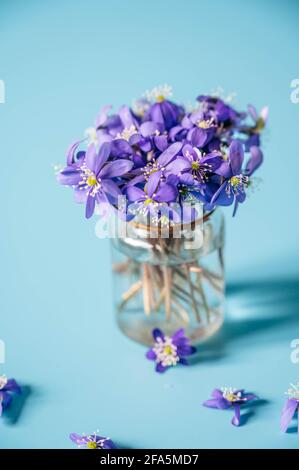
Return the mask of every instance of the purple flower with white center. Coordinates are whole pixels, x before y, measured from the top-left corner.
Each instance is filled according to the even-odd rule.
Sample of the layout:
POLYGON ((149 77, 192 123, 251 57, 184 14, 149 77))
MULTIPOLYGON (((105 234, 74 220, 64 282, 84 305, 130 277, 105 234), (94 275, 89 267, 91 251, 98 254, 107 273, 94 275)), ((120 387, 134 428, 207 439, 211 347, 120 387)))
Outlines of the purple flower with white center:
POLYGON ((183 170, 188 168, 188 164, 185 158, 178 155, 182 147, 181 143, 177 142, 168 146, 157 159, 153 159, 146 164, 143 168, 138 169, 138 174, 130 181, 129 186, 144 182, 145 182, 149 190, 154 192, 160 182, 164 181, 172 174, 176 175, 183 170))
POLYGON ((4 376, 0 376, 0 417, 2 414, 3 410, 9 407, 11 403, 13 398, 13 394, 20 394, 21 392, 21 388, 14 379, 8 379, 4 376))
POLYGON ((122 193, 118 186, 113 180, 113 178, 119 177, 130 171, 133 166, 133 162, 125 159, 112 161, 107 163, 110 153, 110 143, 103 143, 98 153, 94 144, 91 144, 88 148, 84 158, 75 163, 67 167, 58 174, 58 180, 61 184, 74 187, 78 202, 79 200, 86 201, 86 218, 90 218, 93 214, 96 202, 99 204, 103 202, 107 202, 116 203, 117 199, 122 193))
POLYGON ((204 183, 208 181, 210 175, 216 171, 223 161, 221 152, 215 151, 209 154, 203 155, 197 147, 193 147, 189 145, 185 145, 182 151, 184 158, 188 161, 187 168, 183 169, 180 175, 180 180, 183 184, 190 185, 197 183, 204 183))
POLYGON ((225 126, 226 127, 230 126, 234 124, 236 125, 241 119, 245 117, 245 114, 236 112, 231 106, 226 103, 219 97, 213 96, 200 95, 197 99, 201 106, 201 110, 208 114, 212 116, 216 119, 217 123, 225 126))
POLYGON ((299 382, 295 384, 290 383, 290 387, 286 393, 288 397, 283 408, 281 416, 280 426, 282 432, 286 432, 296 412, 297 412, 298 416, 298 434, 299 432, 299 382))
POLYGON ((244 150, 242 142, 239 140, 233 140, 230 145, 227 160, 214 171, 216 173, 224 177, 224 181, 217 190, 212 198, 211 203, 224 206, 229 205, 235 202, 233 214, 234 216, 235 214, 239 203, 243 203, 246 197, 245 189, 249 186, 249 178, 255 170, 259 167, 262 162, 263 156, 261 150, 257 147, 251 147, 250 151, 251 157, 247 163, 245 171, 242 171, 242 167, 244 159, 244 150))
POLYGON ((161 207, 167 203, 174 202, 178 194, 177 188, 170 184, 165 183, 161 183, 158 189, 151 186, 147 186, 145 191, 135 186, 128 186, 127 191, 127 195, 129 202, 133 202, 129 209, 132 214, 137 213, 144 215, 150 214, 157 217, 161 207))
POLYGON ((217 127, 216 122, 213 116, 206 116, 200 109, 190 115, 189 119, 193 126, 188 132, 187 136, 187 140, 191 143, 191 145, 196 147, 201 148, 205 147, 212 139, 217 131, 217 127))
POLYGON ((254 394, 250 393, 245 393, 244 389, 237 389, 230 387, 221 387, 221 389, 214 389, 211 395, 212 398, 204 402, 202 405, 209 408, 224 409, 234 408, 234 415, 231 422, 234 426, 240 426, 241 422, 241 418, 240 411, 241 407, 245 405, 258 397, 254 394))
POLYGON ((185 336, 184 329, 180 329, 174 333, 171 337, 166 335, 159 329, 154 329, 152 334, 155 342, 153 347, 147 352, 146 356, 148 359, 156 362, 156 372, 162 373, 166 371, 167 368, 175 366, 178 364, 189 365, 186 357, 195 353, 196 351, 196 347, 190 345, 190 339, 185 336))
POLYGON ((69 436, 73 443, 74 442, 80 448, 99 450, 104 449, 108 450, 111 449, 117 449, 117 447, 113 441, 109 438, 104 437, 100 436, 95 433, 90 435, 78 435, 77 433, 73 433, 69 436))

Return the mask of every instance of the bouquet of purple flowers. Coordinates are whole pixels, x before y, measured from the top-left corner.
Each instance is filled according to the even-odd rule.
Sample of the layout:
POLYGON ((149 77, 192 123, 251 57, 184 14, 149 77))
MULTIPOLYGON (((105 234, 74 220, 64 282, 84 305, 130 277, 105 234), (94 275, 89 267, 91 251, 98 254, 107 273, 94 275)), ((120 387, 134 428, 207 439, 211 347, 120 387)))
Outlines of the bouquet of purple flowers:
MULTIPOLYGON (((110 113, 110 105, 102 108, 96 118, 94 126, 87 129, 85 138, 74 142, 67 151, 67 166, 57 174, 59 183, 74 188, 76 202, 85 203, 85 216, 90 219, 96 208, 99 213, 112 212, 128 223, 132 234, 118 243, 118 249, 128 257, 125 262, 114 264, 114 271, 130 280, 125 290, 123 281, 119 289, 122 293, 118 309, 119 313, 127 308, 131 312, 144 311, 146 319, 153 312, 162 313, 163 321, 156 315, 153 323, 148 322, 146 335, 133 334, 131 329, 129 335, 150 345, 152 328, 159 327, 171 335, 176 329, 189 327, 191 310, 197 336, 209 334, 206 329, 200 334, 200 327, 217 321, 218 327, 222 322, 220 314, 224 291, 224 278, 222 248, 224 243, 222 225, 214 214, 217 206, 233 206, 233 215, 245 200, 247 190, 252 184, 252 175, 262 162, 263 156, 260 146, 260 134, 266 124, 268 109, 264 107, 259 115, 253 106, 248 106, 247 112, 240 112, 218 96, 199 95, 195 107, 191 110, 170 100, 171 88, 164 85, 146 93, 143 99, 135 101, 132 107, 122 106, 115 115, 110 113), (204 229, 204 247, 191 255, 185 251, 183 244, 175 229, 195 233, 201 222, 204 229), (203 256, 216 250, 216 260, 210 268, 203 261, 203 256), (144 238, 142 243, 130 242, 129 237, 137 233, 144 238), (148 237, 148 228, 154 225, 157 230, 148 237), (135 303, 140 298, 140 309, 135 303)), ((122 330, 128 331, 124 314, 121 315, 122 330)), ((139 326, 143 321, 133 323, 139 326)))
MULTIPOLYGON (((260 132, 265 127, 268 111, 264 107, 259 115, 253 106, 249 106, 247 113, 238 111, 217 96, 198 95, 196 107, 191 111, 169 99, 171 92, 170 86, 163 86, 146 93, 144 98, 135 102, 132 109, 123 105, 116 114, 109 114, 110 106, 103 107, 96 118, 94 127, 87 129, 86 138, 73 143, 67 152, 67 165, 58 175, 58 181, 62 184, 74 188, 76 202, 86 203, 86 218, 92 217, 96 205, 100 205, 105 202, 118 209, 118 199, 122 194, 135 208, 135 214, 140 212, 162 218, 165 204, 176 203, 180 205, 185 201, 195 200, 202 202, 204 210, 210 210, 218 206, 234 205, 234 215, 239 204, 245 202, 246 190, 251 185, 251 176, 262 162, 263 156, 260 147, 260 132), (248 159, 244 165, 244 154, 248 159)), ((178 218, 177 211, 173 210, 168 213, 169 219, 174 221, 178 218)))

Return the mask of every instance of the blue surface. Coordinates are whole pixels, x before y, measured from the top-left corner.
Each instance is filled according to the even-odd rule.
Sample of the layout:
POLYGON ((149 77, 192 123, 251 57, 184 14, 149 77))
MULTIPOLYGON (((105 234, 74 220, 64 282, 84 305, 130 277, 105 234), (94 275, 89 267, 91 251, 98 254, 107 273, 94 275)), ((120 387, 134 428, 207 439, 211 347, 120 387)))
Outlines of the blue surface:
POLYGON ((299 76, 298 51, 298 23, 299 7, 297 2, 177 1, 53 1, 49 2, 0 0, 0 77, 6 83, 6 103, 0 105, 1 191, 1 255, 0 336, 6 343, 6 363, 0 370, 18 379, 24 387, 24 397, 0 420, 0 448, 73 447, 67 438, 70 432, 91 432, 98 428, 120 445, 132 448, 200 447, 299 447, 297 433, 279 434, 280 411, 289 382, 299 380, 299 366, 290 362, 290 341, 299 336, 298 241, 298 204, 297 187, 299 106, 290 102, 290 81, 299 76), (65 147, 91 125, 100 105, 110 102, 117 106, 139 96, 144 90, 164 82, 173 84, 176 100, 187 101, 220 85, 228 92, 235 91, 241 108, 251 101, 258 106, 270 105, 271 116, 264 146, 266 161, 259 174, 264 180, 258 192, 250 197, 235 220, 227 210, 227 244, 226 251, 228 286, 226 322, 221 334, 199 348, 199 361, 191 367, 174 369, 162 376, 153 373, 153 364, 144 360, 144 348, 126 339, 117 329, 112 312, 109 242, 98 240, 94 233, 95 220, 85 222, 82 207, 74 204, 71 192, 56 184, 51 164, 64 162, 65 147), (201 405, 214 387, 222 385, 241 386, 257 393, 268 402, 253 408, 245 426, 237 429, 230 425, 231 413, 205 409, 201 405))

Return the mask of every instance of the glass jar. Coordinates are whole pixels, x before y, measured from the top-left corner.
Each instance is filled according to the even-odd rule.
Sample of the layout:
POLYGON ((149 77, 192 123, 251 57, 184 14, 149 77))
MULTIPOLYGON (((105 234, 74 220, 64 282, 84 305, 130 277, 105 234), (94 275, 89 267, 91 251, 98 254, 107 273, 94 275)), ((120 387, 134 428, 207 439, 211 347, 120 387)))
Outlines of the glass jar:
POLYGON ((166 235, 161 227, 149 233, 148 226, 132 221, 127 224, 126 235, 112 239, 115 304, 118 325, 127 336, 136 341, 146 345, 152 345, 152 330, 159 327, 166 335, 171 335, 180 328, 184 328, 193 345, 209 337, 219 329, 223 322, 224 289, 225 285, 223 256, 224 238, 224 221, 221 211, 218 209, 203 215, 201 219, 190 224, 171 228, 166 235))

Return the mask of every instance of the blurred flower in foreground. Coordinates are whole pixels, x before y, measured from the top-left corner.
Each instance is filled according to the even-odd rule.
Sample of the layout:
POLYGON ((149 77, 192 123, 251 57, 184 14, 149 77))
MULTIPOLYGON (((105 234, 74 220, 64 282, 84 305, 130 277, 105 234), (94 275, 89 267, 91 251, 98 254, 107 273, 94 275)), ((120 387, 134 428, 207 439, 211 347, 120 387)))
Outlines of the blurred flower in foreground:
POLYGON ((71 433, 69 437, 79 448, 94 449, 116 449, 117 447, 113 442, 113 441, 108 438, 100 436, 95 433, 88 435, 82 434, 84 435, 79 435, 75 433, 71 433))
POLYGON ((153 329, 153 337, 155 341, 154 346, 147 352, 146 356, 147 358, 156 362, 156 371, 160 373, 164 372, 168 368, 180 364, 187 365, 188 363, 186 357, 196 352, 196 348, 190 345, 190 339, 184 335, 184 329, 180 329, 174 333, 171 337, 167 336, 159 329, 153 329))
POLYGON ((239 426, 241 423, 240 410, 241 406, 246 404, 251 401, 257 398, 257 396, 253 394, 249 393, 245 393, 244 389, 237 389, 229 387, 221 387, 221 389, 216 389, 211 393, 212 398, 204 402, 203 405, 210 408, 225 409, 234 408, 234 415, 231 422, 234 426, 239 426))
MULTIPOLYGON (((299 382, 295 384, 289 384, 291 385, 286 394, 288 397, 282 410, 280 426, 282 432, 286 432, 295 414, 299 409, 299 382)), ((299 432, 299 414, 298 416, 298 434, 299 432)))
POLYGON ((14 379, 8 379, 4 376, 0 376, 0 416, 2 415, 2 411, 6 408, 9 407, 13 399, 12 394, 17 393, 15 394, 19 394, 21 393, 21 389, 20 387, 14 379))

